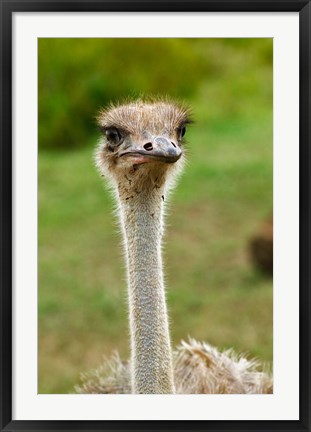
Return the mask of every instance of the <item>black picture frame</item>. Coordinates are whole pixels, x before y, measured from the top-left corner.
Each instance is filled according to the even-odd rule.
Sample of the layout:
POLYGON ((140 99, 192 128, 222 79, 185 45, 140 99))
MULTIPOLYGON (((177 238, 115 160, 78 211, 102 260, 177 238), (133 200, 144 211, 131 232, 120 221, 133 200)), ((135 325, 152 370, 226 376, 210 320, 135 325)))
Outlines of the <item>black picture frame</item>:
POLYGON ((26 0, 17 1, 1 0, 1 98, 1 143, 0 147, 1 173, 1 266, 0 270, 1 280, 1 361, 0 387, 1 403, 1 431, 15 431, 19 430, 36 431, 61 431, 74 430, 78 431, 117 430, 194 430, 225 431, 236 430, 279 431, 283 430, 310 431, 310 307, 310 174, 311 170, 310 157, 311 133, 310 125, 311 113, 310 105, 311 95, 310 79, 311 75, 311 6, 310 1, 294 0, 211 0, 170 0, 166 1, 122 0, 64 1, 26 0), (88 11, 139 12, 266 12, 299 12, 300 96, 300 143, 299 154, 300 172, 299 176, 300 186, 299 198, 300 202, 300 232, 299 236, 300 246, 300 292, 299 296, 300 308, 299 322, 300 328, 300 360, 299 367, 300 409, 299 420, 295 421, 121 421, 12 421, 12 200, 12 17, 14 12, 42 12, 84 12, 88 11))

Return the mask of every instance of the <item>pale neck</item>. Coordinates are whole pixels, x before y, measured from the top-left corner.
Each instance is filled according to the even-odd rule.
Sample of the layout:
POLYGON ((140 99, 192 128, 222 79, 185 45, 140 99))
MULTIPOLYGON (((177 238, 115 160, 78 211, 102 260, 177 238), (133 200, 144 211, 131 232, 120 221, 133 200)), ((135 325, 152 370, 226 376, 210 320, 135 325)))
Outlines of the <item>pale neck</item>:
POLYGON ((129 287, 129 302, 131 345, 132 393, 148 394, 153 393, 157 394, 174 393, 173 372, 167 313, 163 279, 161 249, 161 240, 163 228, 163 217, 164 193, 162 187, 146 193, 143 192, 125 197, 120 196, 120 212, 125 244, 129 287))

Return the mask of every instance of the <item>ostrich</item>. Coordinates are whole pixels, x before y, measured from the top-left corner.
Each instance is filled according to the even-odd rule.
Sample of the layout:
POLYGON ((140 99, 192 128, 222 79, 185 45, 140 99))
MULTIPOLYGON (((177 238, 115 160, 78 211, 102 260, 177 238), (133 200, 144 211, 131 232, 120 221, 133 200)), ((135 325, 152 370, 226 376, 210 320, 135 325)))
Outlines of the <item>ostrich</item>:
POLYGON ((199 343, 192 339, 183 343, 172 354, 171 347, 162 267, 161 240, 163 233, 163 215, 166 197, 183 167, 185 158, 183 143, 187 125, 191 122, 188 108, 166 100, 143 101, 139 100, 112 107, 99 113, 98 122, 103 135, 96 152, 96 164, 101 175, 107 178, 115 193, 122 231, 127 268, 129 312, 131 347, 131 359, 123 364, 118 355, 103 364, 99 368, 82 375, 82 384, 76 387, 77 393, 124 393, 147 394, 202 393, 272 393, 272 380, 269 374, 263 371, 259 363, 236 355, 231 351, 221 352, 206 343, 199 343))

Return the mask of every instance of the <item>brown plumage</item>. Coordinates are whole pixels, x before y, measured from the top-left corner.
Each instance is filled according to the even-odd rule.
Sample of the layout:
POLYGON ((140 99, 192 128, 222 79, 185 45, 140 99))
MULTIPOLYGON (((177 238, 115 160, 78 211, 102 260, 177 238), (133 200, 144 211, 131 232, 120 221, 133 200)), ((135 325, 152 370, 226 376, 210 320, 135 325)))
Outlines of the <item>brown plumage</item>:
POLYGON ((199 343, 192 339, 182 343, 175 351, 171 351, 162 266, 161 245, 164 224, 163 219, 166 194, 173 185, 177 174, 182 170, 184 163, 184 136, 189 119, 189 110, 173 102, 159 100, 138 101, 114 106, 101 112, 97 120, 104 134, 96 152, 96 164, 102 176, 107 178, 115 192, 123 236, 128 279, 129 316, 131 339, 131 359, 127 362, 122 362, 117 354, 112 358, 105 361, 100 367, 82 375, 82 384, 76 387, 77 393, 125 393, 160 394, 177 393, 181 394, 216 393, 272 393, 272 379, 259 362, 235 355, 231 350, 221 352, 206 343, 199 343))
MULTIPOLYGON (((253 359, 249 360, 230 349, 222 352, 207 343, 198 342, 191 338, 188 342, 183 341, 173 353, 174 375, 176 394, 268 394, 273 393, 272 377, 267 365, 253 359)), ((81 374, 81 383, 74 388, 76 392, 82 394, 131 394, 130 366, 128 361, 122 361, 116 352, 111 358, 105 359, 99 367, 81 374)))

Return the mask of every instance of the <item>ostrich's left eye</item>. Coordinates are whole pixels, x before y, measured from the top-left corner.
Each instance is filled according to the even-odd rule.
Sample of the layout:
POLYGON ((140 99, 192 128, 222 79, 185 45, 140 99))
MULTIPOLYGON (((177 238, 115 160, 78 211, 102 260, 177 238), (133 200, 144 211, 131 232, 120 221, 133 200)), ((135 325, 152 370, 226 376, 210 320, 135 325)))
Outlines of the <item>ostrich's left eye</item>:
POLYGON ((111 151, 112 150, 117 146, 120 145, 123 140, 123 137, 121 133, 117 128, 113 127, 112 127, 105 130, 105 134, 108 141, 108 145, 111 151))
POLYGON ((186 128, 185 126, 181 126, 181 127, 177 129, 178 137, 180 139, 184 136, 186 132, 186 128))

